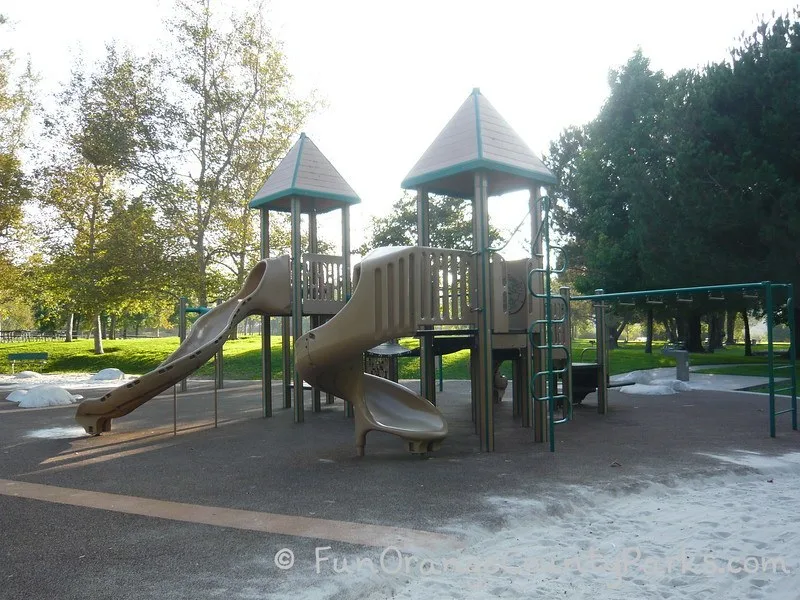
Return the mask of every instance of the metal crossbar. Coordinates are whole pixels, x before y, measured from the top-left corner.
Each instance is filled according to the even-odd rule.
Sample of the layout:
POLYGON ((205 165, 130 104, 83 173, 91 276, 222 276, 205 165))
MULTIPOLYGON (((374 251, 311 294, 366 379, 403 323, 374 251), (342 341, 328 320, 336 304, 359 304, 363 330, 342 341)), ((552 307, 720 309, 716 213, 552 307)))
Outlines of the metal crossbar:
POLYGON ((710 300, 724 300, 722 292, 740 292, 743 298, 751 299, 759 297, 759 291, 763 292, 767 323, 768 353, 767 351, 770 428, 770 437, 776 437, 776 416, 787 413, 792 413, 792 430, 798 430, 796 354, 796 327, 794 311, 795 307, 794 286, 790 283, 776 283, 766 281, 746 283, 636 291, 576 296, 571 297, 572 301, 590 300, 611 301, 622 299, 656 296, 675 295, 680 303, 692 300, 686 296, 694 294, 707 294, 710 300), (785 306, 790 337, 789 365, 779 365, 775 363, 773 331, 776 312, 775 291, 784 291, 786 299, 785 306), (791 408, 785 410, 775 411, 775 398, 778 391, 789 391, 791 396, 791 408), (789 387, 776 390, 775 383, 776 371, 789 368, 791 373, 789 387))

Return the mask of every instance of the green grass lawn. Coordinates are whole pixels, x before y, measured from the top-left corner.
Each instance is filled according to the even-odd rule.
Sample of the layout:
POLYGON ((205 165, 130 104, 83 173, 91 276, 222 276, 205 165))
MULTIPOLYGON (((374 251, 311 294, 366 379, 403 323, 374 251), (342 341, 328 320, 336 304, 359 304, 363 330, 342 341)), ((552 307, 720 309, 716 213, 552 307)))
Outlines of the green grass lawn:
MULTIPOLYGON (((141 374, 153 369, 178 347, 178 337, 104 340, 105 355, 93 355, 91 339, 71 342, 36 342, 0 344, 0 372, 10 373, 10 365, 6 358, 9 353, 30 352, 48 352, 50 359, 46 364, 17 365, 46 373, 83 372, 94 373, 104 368, 115 367, 126 373, 141 374)), ((255 334, 226 342, 224 349, 225 377, 233 379, 260 379, 260 362, 261 339, 255 334)), ((712 369, 706 372, 766 376, 766 356, 744 357, 744 346, 733 346, 707 354, 690 354, 690 365, 732 365, 712 369)), ((662 344, 654 344, 653 354, 644 354, 644 343, 624 343, 610 353, 610 373, 615 374, 651 368, 675 366, 675 360, 661 353, 662 344)), ((445 379, 469 379, 469 351, 463 350, 443 357, 445 379)), ((274 379, 282 379, 281 337, 272 337, 272 366, 274 379)), ((400 378, 419 378, 418 358, 401 358, 399 362, 400 378)), ((574 361, 593 362, 595 358, 594 350, 582 351, 592 347, 586 340, 577 340, 573 347, 574 361)), ((209 362, 197 372, 200 377, 212 377, 213 365, 209 362)), ((411 348, 419 345, 418 339, 410 338, 402 340, 403 345, 411 348)), ((507 377, 511 374, 510 364, 506 363, 502 371, 507 377)), ((756 347, 755 352, 764 351, 766 347, 756 347)))

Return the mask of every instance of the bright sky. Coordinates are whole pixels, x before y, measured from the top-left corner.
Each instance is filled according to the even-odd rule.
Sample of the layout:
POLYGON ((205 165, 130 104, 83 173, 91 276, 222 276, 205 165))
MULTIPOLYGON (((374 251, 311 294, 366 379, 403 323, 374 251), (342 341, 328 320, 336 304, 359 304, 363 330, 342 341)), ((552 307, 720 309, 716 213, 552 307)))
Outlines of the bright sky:
MULTIPOLYGON (((478 87, 536 153, 542 154, 565 127, 593 119, 607 96, 608 69, 622 65, 640 46, 654 68, 670 73, 725 58, 741 33, 752 31, 757 16, 785 11, 791 4, 785 0, 675 0, 655 3, 642 0, 550 0, 406 0, 397 3, 366 0, 272 0, 267 13, 277 38, 281 39, 299 92, 317 89, 329 106, 311 119, 304 129, 362 198, 362 207, 353 214, 353 247, 358 245, 371 215, 385 214, 399 196, 402 179, 474 87, 478 87)), ((70 65, 78 47, 90 58, 102 56, 104 42, 114 38, 142 50, 157 47, 162 31, 160 20, 172 3, 168 0, 138 0, 124 3, 105 0, 0 0, 0 11, 15 23, 15 32, 0 41, 0 48, 13 47, 20 58, 30 54, 34 68, 42 74, 44 91, 51 91, 68 78, 70 65)), ((511 230, 525 214, 525 198, 511 198, 492 205, 492 218, 511 230)))

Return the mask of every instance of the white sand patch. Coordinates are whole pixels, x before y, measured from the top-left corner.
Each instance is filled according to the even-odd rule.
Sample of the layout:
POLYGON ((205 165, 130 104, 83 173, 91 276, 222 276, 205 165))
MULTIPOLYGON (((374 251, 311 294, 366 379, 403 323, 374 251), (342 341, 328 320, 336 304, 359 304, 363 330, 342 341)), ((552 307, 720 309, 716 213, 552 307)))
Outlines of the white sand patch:
POLYGON ((83 373, 61 374, 42 374, 34 373, 34 376, 23 379, 17 379, 16 375, 0 375, 0 389, 29 389, 35 386, 45 384, 58 386, 67 389, 106 389, 115 387, 126 381, 135 379, 136 375, 123 375, 123 379, 107 380, 95 380, 91 374, 83 373))
POLYGON ((95 382, 100 381, 120 381, 124 379, 125 375, 120 369, 114 368, 106 368, 97 373, 91 377, 91 381, 95 382))
POLYGON ((662 385, 642 384, 638 383, 619 388, 620 392, 625 394, 648 395, 660 396, 665 395, 671 395, 679 393, 669 385, 662 385))
POLYGON ((764 455, 756 452, 742 451, 738 451, 734 454, 721 455, 706 453, 701 454, 721 461, 749 467, 757 469, 763 472, 772 472, 784 470, 791 471, 795 470, 800 464, 800 452, 795 452, 777 456, 764 455))
POLYGON ((36 408, 52 406, 69 405, 82 399, 82 396, 70 394, 67 390, 57 386, 47 385, 34 386, 29 390, 17 390, 11 393, 6 399, 9 401, 17 403, 20 408, 36 408))
POLYGON ((796 500, 800 495, 800 460, 798 453, 777 457, 759 457, 769 465, 781 465, 781 474, 729 474, 682 482, 678 488, 657 483, 633 485, 634 493, 607 493, 601 487, 556 485, 546 494, 531 498, 489 498, 486 516, 503 516, 506 525, 498 532, 485 532, 470 524, 457 529, 467 542, 463 550, 441 554, 432 552, 404 553, 400 564, 396 550, 364 550, 359 556, 325 549, 318 574, 314 560, 295 568, 302 579, 289 583, 277 599, 301 592, 304 598, 398 599, 441 598, 471 600, 490 598, 572 598, 584 599, 653 598, 677 600, 704 598, 796 600, 800 585, 800 529, 796 524, 796 500), (344 558, 350 559, 344 571, 344 558))
POLYGON ((677 392, 688 391, 733 391, 767 383, 768 379, 764 377, 741 376, 735 375, 722 375, 691 372, 690 381, 686 382, 675 379, 676 372, 674 368, 657 368, 655 369, 637 371, 611 376, 610 380, 612 384, 624 384, 624 387, 618 388, 620 392, 629 394, 652 395, 671 395, 677 392))
POLYGON ((619 392, 627 394, 652 395, 672 395, 676 393, 693 389, 689 383, 675 379, 659 378, 654 378, 646 381, 629 385, 619 388, 619 392))
POLYGON ((16 379, 32 379, 39 378, 42 376, 38 372, 27 370, 15 374, 14 377, 16 379))

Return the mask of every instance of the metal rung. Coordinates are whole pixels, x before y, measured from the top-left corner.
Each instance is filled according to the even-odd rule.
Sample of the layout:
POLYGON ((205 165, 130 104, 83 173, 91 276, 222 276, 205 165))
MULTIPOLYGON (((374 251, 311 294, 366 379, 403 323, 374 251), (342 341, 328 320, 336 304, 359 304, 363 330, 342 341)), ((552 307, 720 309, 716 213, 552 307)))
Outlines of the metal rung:
POLYGON ((544 375, 553 374, 565 373, 566 372, 566 368, 564 369, 555 369, 551 371, 541 371, 534 374, 534 378, 539 377, 544 375))
POLYGON ((558 420, 553 420, 553 424, 556 425, 567 423, 569 422, 569 419, 567 418, 563 418, 558 420))
POLYGON ((554 400, 565 400, 567 399, 566 395, 562 394, 550 397, 548 396, 540 398, 534 398, 534 400, 540 402, 544 402, 554 400))
POLYGON ((777 411, 773 413, 776 416, 786 413, 789 413, 794 411, 795 410, 791 408, 789 409, 784 410, 780 411, 777 411))

